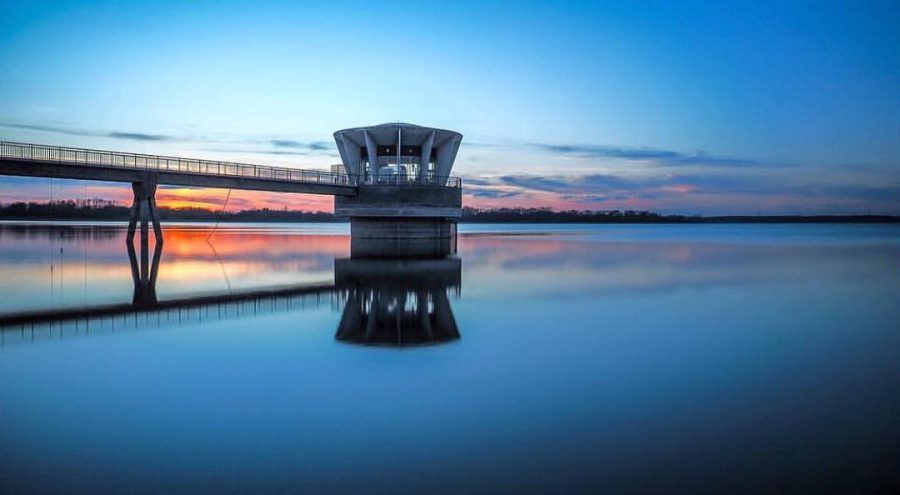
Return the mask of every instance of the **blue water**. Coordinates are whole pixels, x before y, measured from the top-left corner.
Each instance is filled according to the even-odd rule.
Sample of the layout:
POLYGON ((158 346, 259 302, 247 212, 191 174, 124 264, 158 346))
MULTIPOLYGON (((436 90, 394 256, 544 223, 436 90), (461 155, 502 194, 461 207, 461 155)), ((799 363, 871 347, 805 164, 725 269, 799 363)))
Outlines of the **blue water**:
MULTIPOLYGON (((337 338, 349 295, 311 295, 287 308, 282 301, 254 303, 221 318, 211 308, 119 318, 94 321, 23 324, 2 330, 0 346, 0 493, 896 493, 900 484, 900 227, 881 225, 675 225, 671 226, 463 225, 459 241, 460 276, 439 282, 434 271, 415 271, 403 281, 434 282, 430 298, 446 293, 459 336, 425 345, 368 345, 337 338)), ((155 289, 160 301, 272 288, 334 284, 351 248, 345 225, 223 225, 207 245, 210 224, 169 225, 155 289)), ((6 223, 0 226, 0 315, 129 304, 134 293, 123 230, 110 224, 44 225, 6 223)), ((365 289, 392 295, 390 282, 366 281, 365 289)))

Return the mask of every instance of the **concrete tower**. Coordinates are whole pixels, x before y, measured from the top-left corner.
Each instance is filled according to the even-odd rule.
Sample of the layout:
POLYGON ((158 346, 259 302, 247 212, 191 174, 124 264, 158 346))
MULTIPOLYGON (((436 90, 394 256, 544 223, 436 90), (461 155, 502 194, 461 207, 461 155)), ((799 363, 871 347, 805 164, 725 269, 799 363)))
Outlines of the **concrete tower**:
POLYGON ((403 123, 392 123, 374 126, 354 128, 337 131, 334 136, 345 170, 353 183, 358 185, 358 195, 335 198, 335 215, 350 217, 352 237, 358 239, 426 240, 455 238, 457 220, 461 215, 461 180, 449 176, 462 139, 461 133, 403 123))

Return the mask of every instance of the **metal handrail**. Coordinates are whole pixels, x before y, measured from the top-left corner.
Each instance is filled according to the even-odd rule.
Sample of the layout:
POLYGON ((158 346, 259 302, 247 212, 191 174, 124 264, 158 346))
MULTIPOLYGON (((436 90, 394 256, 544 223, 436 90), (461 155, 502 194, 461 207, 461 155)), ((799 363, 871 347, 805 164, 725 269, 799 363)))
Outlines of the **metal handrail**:
MULTIPOLYGON (((34 161, 49 162, 65 165, 82 165, 207 175, 232 176, 298 182, 308 182, 354 186, 359 183, 358 176, 316 170, 298 169, 231 162, 130 153, 4 141, 0 141, 0 157, 34 161)), ((431 178, 404 180, 397 179, 393 185, 420 185, 440 187, 461 187, 461 179, 454 177, 431 177, 431 178)))
POLYGON ((461 178, 450 176, 434 176, 428 175, 421 177, 414 174, 397 174, 395 175, 371 176, 365 176, 360 184, 366 186, 429 186, 438 187, 461 188, 462 184, 461 178))

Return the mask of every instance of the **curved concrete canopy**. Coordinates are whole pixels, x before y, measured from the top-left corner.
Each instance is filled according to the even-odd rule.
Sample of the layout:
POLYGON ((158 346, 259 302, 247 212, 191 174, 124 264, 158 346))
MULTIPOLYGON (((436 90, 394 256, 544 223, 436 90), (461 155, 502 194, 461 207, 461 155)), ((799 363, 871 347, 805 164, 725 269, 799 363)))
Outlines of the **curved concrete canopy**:
POLYGON ((449 176, 462 139, 462 134, 454 131, 426 127, 405 123, 388 123, 380 125, 350 128, 334 132, 335 141, 343 163, 348 174, 358 177, 362 172, 361 165, 364 157, 371 163, 378 163, 378 147, 393 146, 404 156, 410 156, 412 147, 419 158, 419 163, 427 163, 434 156, 434 175, 440 177, 449 176))

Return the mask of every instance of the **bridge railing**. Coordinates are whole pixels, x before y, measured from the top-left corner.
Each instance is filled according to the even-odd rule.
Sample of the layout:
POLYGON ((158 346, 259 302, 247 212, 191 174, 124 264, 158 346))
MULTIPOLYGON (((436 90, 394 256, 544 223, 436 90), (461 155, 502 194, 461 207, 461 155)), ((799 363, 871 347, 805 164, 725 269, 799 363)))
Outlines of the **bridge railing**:
POLYGON ((383 186, 413 186, 442 187, 461 188, 462 184, 461 178, 450 176, 429 176, 419 177, 413 174, 397 174, 393 175, 365 176, 361 182, 362 185, 383 186))
MULTIPOLYGON (((254 178, 297 182, 356 186, 359 182, 357 176, 317 170, 299 169, 232 162, 97 150, 14 142, 0 141, 0 158, 8 158, 52 163, 64 165, 79 165, 146 170, 161 172, 171 172, 254 178)), ((418 185, 452 187, 461 187, 461 180, 454 177, 433 177, 421 180, 402 180, 398 177, 391 185, 418 185)), ((385 184, 391 180, 378 179, 375 184, 385 184)))
POLYGON ((64 165, 80 165, 147 170, 162 172, 173 172, 255 178, 287 181, 345 185, 355 185, 353 178, 345 174, 337 174, 325 171, 298 169, 231 162, 107 151, 0 141, 0 157, 56 163, 64 165))

